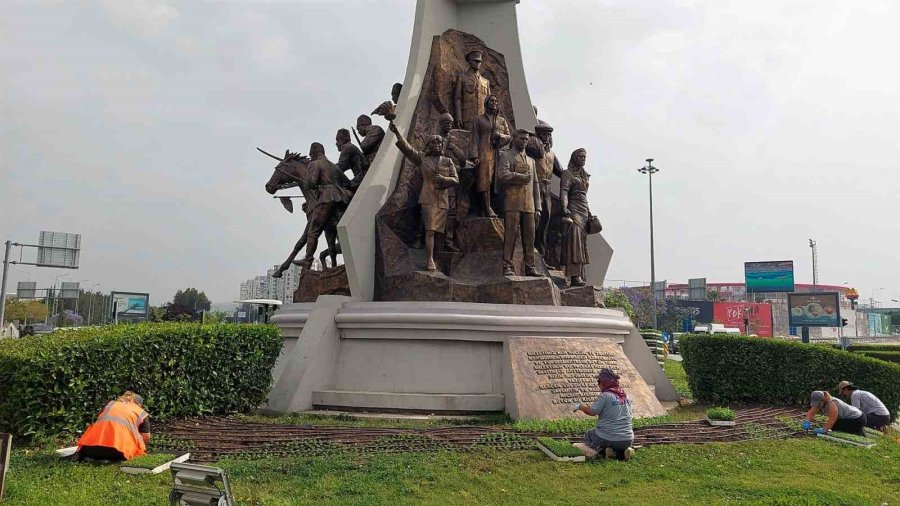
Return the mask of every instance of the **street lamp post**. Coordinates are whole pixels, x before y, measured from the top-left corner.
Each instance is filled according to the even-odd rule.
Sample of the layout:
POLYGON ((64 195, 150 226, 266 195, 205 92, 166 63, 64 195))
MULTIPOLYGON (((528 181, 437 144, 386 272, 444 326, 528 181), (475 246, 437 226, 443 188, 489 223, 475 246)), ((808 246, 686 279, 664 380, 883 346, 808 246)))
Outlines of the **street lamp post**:
POLYGON ((655 330, 658 326, 657 317, 657 304, 655 288, 655 263, 654 240, 653 213, 652 175, 660 170, 652 165, 653 158, 645 159, 648 165, 637 170, 641 173, 648 175, 649 189, 650 232, 650 246, 651 268, 651 307, 652 325, 655 330))
POLYGON ((94 293, 93 288, 101 285, 101 283, 94 283, 90 288, 90 299, 87 324, 89 327, 91 321, 94 299, 94 293))

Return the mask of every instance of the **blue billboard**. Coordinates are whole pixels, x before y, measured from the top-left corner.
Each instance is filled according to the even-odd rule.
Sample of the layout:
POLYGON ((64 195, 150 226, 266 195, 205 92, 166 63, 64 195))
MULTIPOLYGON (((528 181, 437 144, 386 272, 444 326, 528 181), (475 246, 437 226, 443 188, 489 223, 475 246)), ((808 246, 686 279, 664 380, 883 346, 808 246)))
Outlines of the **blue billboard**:
POLYGON ((794 273, 792 260, 784 261, 745 262, 745 281, 747 293, 776 292, 790 292, 794 291, 794 273))

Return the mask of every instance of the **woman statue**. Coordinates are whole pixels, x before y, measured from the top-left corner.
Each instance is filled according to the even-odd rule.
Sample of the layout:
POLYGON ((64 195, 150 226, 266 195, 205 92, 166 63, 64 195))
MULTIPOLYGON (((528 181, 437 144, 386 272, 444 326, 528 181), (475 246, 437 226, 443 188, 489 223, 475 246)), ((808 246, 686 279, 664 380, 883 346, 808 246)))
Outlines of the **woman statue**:
POLYGON ((586 151, 583 147, 572 152, 567 170, 562 173, 560 187, 560 200, 563 216, 564 228, 560 254, 560 265, 565 267, 565 275, 571 279, 571 286, 584 286, 584 265, 589 263, 586 226, 590 217, 587 199, 590 175, 585 171, 586 151))

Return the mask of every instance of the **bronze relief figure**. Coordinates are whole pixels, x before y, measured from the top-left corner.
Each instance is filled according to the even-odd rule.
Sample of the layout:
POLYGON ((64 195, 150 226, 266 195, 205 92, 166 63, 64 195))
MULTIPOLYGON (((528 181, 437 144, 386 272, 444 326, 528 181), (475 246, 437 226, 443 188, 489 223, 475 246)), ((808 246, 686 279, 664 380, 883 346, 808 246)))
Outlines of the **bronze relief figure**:
POLYGON ((561 267, 565 267, 565 275, 570 278, 572 286, 582 286, 586 284, 583 278, 585 265, 589 263, 589 258, 587 244, 587 226, 592 217, 589 210, 587 196, 590 175, 585 171, 586 151, 583 147, 572 152, 567 170, 563 172, 560 185, 560 200, 563 216, 564 227, 563 240, 561 247, 560 258, 561 267))
POLYGON ((534 245, 535 231, 535 215, 541 211, 540 189, 537 178, 534 160, 526 155, 525 150, 530 135, 528 131, 520 129, 515 132, 512 148, 504 153, 498 166, 497 183, 502 190, 504 203, 504 242, 503 261, 504 275, 514 275, 512 260, 516 241, 520 238, 523 252, 524 274, 528 276, 540 276, 535 269, 534 245))

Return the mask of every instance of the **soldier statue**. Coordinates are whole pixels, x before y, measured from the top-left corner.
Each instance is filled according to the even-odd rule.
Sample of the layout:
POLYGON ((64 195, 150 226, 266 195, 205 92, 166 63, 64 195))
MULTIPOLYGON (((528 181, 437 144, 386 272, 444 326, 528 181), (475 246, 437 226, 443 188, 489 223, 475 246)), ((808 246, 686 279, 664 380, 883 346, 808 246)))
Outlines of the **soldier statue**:
POLYGON ((541 193, 541 211, 537 226, 535 244, 537 251, 542 257, 546 255, 548 232, 550 227, 552 206, 551 183, 553 174, 561 178, 563 170, 555 153, 552 149, 552 126, 539 119, 535 129, 536 136, 529 143, 539 143, 540 152, 543 156, 535 157, 536 171, 541 193))
POLYGON ((421 207, 422 220, 425 231, 426 269, 431 272, 437 269, 434 259, 435 234, 445 235, 449 205, 449 189, 457 185, 459 181, 454 162, 449 158, 442 155, 444 148, 444 139, 439 135, 432 135, 427 138, 424 152, 415 149, 401 134, 395 124, 391 122, 388 127, 397 137, 396 145, 408 160, 420 169, 422 177, 422 185, 418 201, 421 207))
POLYGON ((477 195, 475 201, 479 203, 482 217, 497 217, 490 204, 495 165, 500 158, 500 150, 510 142, 510 129, 507 122, 499 113, 499 99, 493 95, 489 95, 484 101, 484 113, 475 120, 471 130, 468 157, 476 168, 475 175, 475 191, 477 195))
POLYGON ((466 60, 468 64, 468 68, 457 75, 455 86, 453 114, 457 122, 457 127, 471 131, 474 122, 477 117, 484 113, 484 100, 491 92, 490 82, 479 73, 483 57, 483 51, 475 50, 466 54, 466 60))
POLYGON ((324 229, 332 218, 339 222, 343 212, 350 201, 352 193, 349 189, 350 182, 340 168, 329 160, 325 155, 324 145, 314 141, 310 146, 309 156, 311 160, 308 165, 309 180, 301 183, 305 189, 314 190, 317 195, 316 207, 308 214, 309 224, 307 235, 306 256, 299 264, 302 268, 310 268, 318 245, 318 240, 324 229))
POLYGON ((534 242, 535 236, 535 216, 541 212, 540 190, 534 160, 526 155, 525 149, 531 134, 526 130, 520 129, 515 132, 512 148, 502 155, 497 170, 497 185, 501 188, 504 199, 504 244, 503 261, 504 275, 514 275, 512 262, 516 240, 520 237, 523 253, 524 275, 537 277, 542 276, 535 270, 534 242))
POLYGON ((362 152, 351 141, 350 132, 346 129, 341 129, 337 130, 336 139, 336 146, 340 153, 337 166, 345 174, 348 170, 354 175, 350 183, 350 188, 354 190, 360 185, 364 177, 368 166, 362 152))
POLYGON ((359 146, 366 161, 367 169, 373 162, 385 135, 384 129, 377 125, 373 125, 371 117, 364 114, 358 117, 356 125, 356 130, 364 137, 360 140, 358 139, 359 146))

